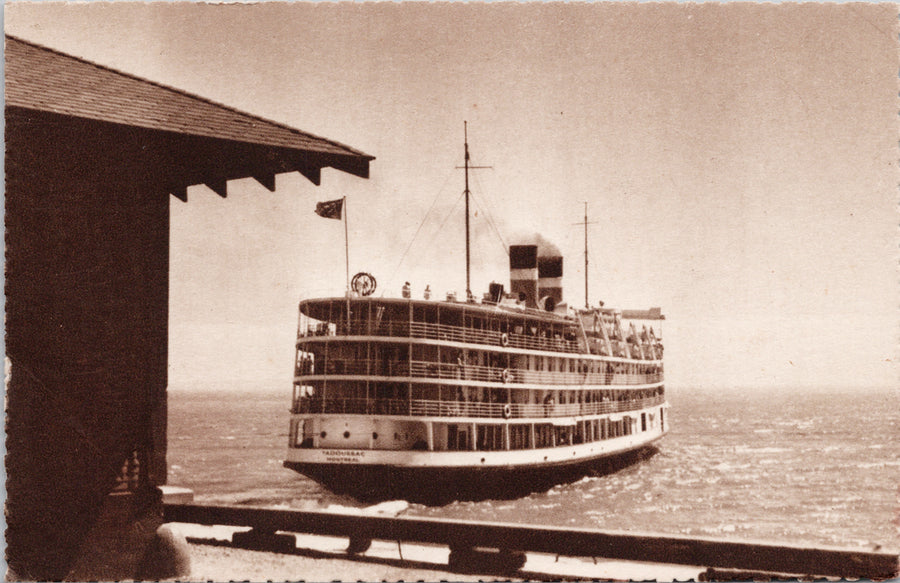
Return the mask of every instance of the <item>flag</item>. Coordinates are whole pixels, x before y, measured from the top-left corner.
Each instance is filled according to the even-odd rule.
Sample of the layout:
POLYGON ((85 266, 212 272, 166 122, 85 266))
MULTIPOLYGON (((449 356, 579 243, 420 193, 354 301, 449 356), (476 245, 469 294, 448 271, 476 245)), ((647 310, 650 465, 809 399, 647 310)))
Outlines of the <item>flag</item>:
POLYGON ((324 218, 341 220, 342 216, 343 199, 336 199, 336 200, 321 202, 317 202, 315 211, 315 213, 324 218))

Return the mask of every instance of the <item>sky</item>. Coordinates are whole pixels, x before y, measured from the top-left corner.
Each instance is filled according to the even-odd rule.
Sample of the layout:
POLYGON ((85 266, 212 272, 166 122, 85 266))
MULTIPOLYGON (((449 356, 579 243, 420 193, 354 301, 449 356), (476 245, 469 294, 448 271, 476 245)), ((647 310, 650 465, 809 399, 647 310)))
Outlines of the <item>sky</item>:
POLYGON ((290 387, 299 298, 343 294, 345 280, 343 224, 314 215, 315 202, 347 196, 350 272, 371 272, 385 296, 397 295, 406 280, 417 296, 427 283, 438 294, 465 289, 463 138, 466 123, 473 164, 491 168, 472 171, 472 290, 479 296, 493 280, 509 284, 506 246, 540 233, 564 252, 564 300, 581 307, 584 296, 584 205, 589 203, 589 302, 624 308, 663 308, 667 386, 733 389, 895 386, 898 331, 898 97, 897 7, 892 4, 542 4, 278 3, 209 5, 189 3, 7 3, 4 15, 7 33, 350 145, 375 157, 368 180, 326 169, 318 188, 298 174, 278 175, 274 194, 250 179, 229 182, 226 200, 201 185, 190 187, 188 203, 171 198, 169 387, 290 387))

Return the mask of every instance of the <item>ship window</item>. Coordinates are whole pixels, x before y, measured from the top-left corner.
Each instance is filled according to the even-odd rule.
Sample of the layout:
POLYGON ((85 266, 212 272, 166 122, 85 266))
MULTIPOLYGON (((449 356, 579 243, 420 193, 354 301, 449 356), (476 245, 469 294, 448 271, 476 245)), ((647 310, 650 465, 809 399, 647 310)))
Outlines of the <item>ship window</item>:
POLYGON ((438 350, 436 346, 428 345, 413 345, 413 359, 421 361, 436 362, 438 359, 438 350))
POLYGON ((647 424, 646 413, 641 413, 641 431, 646 431, 647 429, 647 424))
POLYGON ((572 435, 574 427, 565 426, 555 427, 556 431, 556 446, 568 445, 572 443, 572 435))
POLYGON ((540 424, 534 426, 535 438, 534 448, 542 448, 551 447, 553 444, 553 426, 548 424, 540 424))
POLYGON ((477 449, 482 451, 499 450, 503 450, 503 426, 499 425, 477 425, 477 449))
POLYGON ((447 427, 447 450, 468 450, 469 446, 467 426, 455 424, 449 424, 447 427))
POLYGON ((412 391, 412 399, 417 400, 436 401, 440 400, 440 385, 423 384, 421 385, 413 385, 411 389, 412 391))
POLYGON ((520 424, 518 425, 509 425, 510 443, 510 449, 528 449, 530 445, 531 426, 520 424))

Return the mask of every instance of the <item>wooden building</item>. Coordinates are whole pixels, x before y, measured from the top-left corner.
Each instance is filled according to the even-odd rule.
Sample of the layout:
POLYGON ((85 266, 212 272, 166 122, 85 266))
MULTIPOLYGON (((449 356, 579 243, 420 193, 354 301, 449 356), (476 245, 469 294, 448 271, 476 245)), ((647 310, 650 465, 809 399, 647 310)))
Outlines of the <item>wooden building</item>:
POLYGON ((298 171, 318 185, 322 168, 329 167, 367 178, 371 155, 210 101, 8 36, 6 40, 6 232, 7 476, 7 556, 13 577, 36 580, 129 578, 153 576, 140 566, 162 516, 158 486, 166 482, 166 416, 169 225, 170 194, 186 202, 188 185, 205 184, 224 197, 228 180, 252 176, 271 191, 275 189, 275 174, 298 171))

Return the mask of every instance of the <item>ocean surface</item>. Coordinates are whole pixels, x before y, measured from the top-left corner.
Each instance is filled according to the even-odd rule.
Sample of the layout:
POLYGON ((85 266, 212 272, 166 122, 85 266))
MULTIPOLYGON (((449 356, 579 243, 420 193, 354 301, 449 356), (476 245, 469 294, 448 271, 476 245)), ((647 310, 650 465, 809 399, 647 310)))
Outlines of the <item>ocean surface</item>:
MULTIPOLYGON (((659 452, 651 458, 608 476, 590 476, 515 500, 458 501, 436 508, 412 503, 403 515, 410 515, 593 528, 622 531, 696 535, 735 540, 755 540, 862 547, 900 548, 900 442, 900 409, 897 392, 891 389, 833 390, 678 390, 669 390, 671 432, 659 443, 659 452)), ((193 488, 196 502, 306 509, 364 505, 349 497, 336 495, 312 481, 281 466, 287 440, 290 385, 280 390, 264 387, 225 391, 169 390, 168 483, 193 488)))

